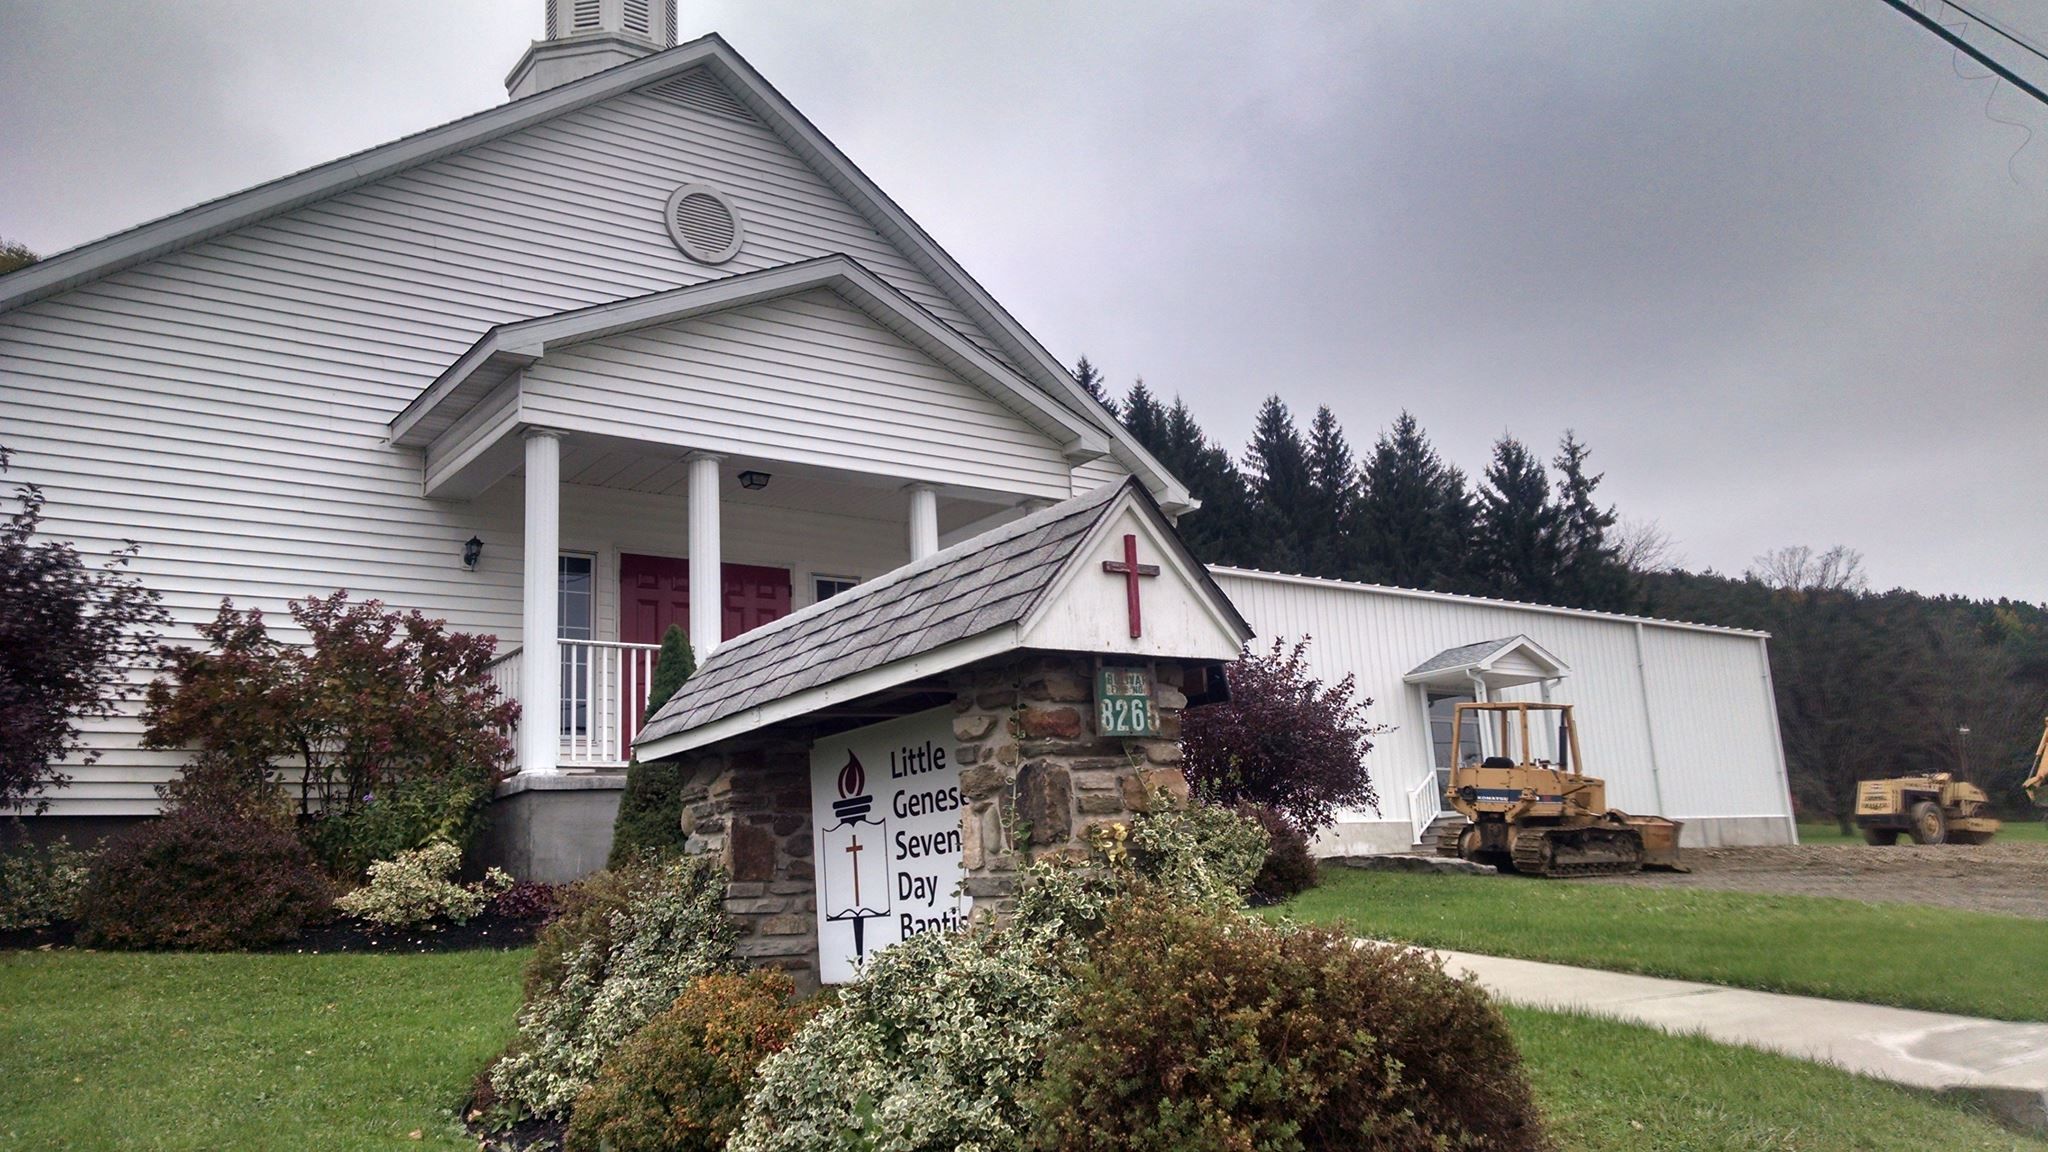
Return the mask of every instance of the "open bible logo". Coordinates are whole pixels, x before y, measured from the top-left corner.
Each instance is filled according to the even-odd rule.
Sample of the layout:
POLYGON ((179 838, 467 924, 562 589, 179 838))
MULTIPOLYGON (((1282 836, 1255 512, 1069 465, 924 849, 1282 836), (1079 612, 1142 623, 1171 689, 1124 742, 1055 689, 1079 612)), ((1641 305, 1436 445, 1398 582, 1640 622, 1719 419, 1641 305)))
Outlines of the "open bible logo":
POLYGON ((865 921, 890 914, 885 850, 888 829, 884 820, 871 817, 874 798, 867 793, 866 772, 857 757, 849 750, 846 764, 837 775, 836 786, 840 798, 831 804, 835 823, 821 833, 821 869, 827 921, 851 921, 855 960, 865 958, 865 921))

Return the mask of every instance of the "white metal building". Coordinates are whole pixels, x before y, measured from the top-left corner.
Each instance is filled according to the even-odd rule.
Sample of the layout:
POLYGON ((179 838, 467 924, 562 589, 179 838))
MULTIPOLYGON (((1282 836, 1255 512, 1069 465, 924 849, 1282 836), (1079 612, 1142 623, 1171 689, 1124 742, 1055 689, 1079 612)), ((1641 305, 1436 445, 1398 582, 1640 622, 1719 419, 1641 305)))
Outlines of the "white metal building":
POLYGON ((1214 569, 1219 584, 1261 635, 1260 644, 1308 636, 1310 665, 1327 681, 1354 674, 1371 721, 1385 726, 1368 758, 1381 810, 1351 812, 1318 847, 1326 854, 1407 850, 1442 812, 1440 771, 1449 770, 1451 707, 1457 700, 1545 698, 1575 705, 1586 772, 1606 779, 1611 806, 1685 821, 1684 843, 1695 846, 1793 843, 1796 837, 1763 633, 1234 569, 1214 569))

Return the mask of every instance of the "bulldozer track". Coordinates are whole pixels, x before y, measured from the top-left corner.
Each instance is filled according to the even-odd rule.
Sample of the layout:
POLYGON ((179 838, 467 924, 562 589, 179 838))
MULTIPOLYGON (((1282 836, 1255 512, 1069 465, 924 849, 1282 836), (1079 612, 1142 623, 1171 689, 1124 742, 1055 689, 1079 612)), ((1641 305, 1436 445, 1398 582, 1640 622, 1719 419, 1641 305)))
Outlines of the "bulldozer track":
POLYGON ((1438 834, 1435 844, 1435 855, 1448 858, 1461 858, 1460 843, 1463 833, 1468 824, 1458 824, 1444 829, 1438 834))
POLYGON ((1640 844, 1633 845, 1633 851, 1626 858, 1562 860, 1555 859, 1556 848, 1566 846, 1563 841, 1572 834, 1570 830, 1530 830, 1517 835, 1513 844, 1511 856, 1515 870, 1524 874, 1560 878, 1625 875, 1639 872, 1643 864, 1640 844))

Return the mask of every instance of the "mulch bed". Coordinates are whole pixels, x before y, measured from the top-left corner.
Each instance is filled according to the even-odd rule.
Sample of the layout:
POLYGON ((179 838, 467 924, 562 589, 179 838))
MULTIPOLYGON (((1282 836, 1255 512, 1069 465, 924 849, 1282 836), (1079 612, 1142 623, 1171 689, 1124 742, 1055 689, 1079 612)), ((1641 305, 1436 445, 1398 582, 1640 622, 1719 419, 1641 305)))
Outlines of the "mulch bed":
MULTIPOLYGON (((264 950, 275 953, 316 954, 349 953, 422 953, 521 948, 530 945, 547 917, 515 917, 487 911, 462 925, 443 924, 436 930, 393 930, 347 918, 308 927, 297 940, 264 950)), ((75 923, 63 923, 39 929, 0 932, 0 952, 72 947, 74 943, 75 923)))
POLYGON ((326 924, 307 927, 298 940, 268 950, 276 952, 301 953, 419 953, 518 948, 530 945, 546 918, 517 918, 487 911, 460 925, 446 923, 433 930, 395 930, 353 919, 340 919, 326 924))

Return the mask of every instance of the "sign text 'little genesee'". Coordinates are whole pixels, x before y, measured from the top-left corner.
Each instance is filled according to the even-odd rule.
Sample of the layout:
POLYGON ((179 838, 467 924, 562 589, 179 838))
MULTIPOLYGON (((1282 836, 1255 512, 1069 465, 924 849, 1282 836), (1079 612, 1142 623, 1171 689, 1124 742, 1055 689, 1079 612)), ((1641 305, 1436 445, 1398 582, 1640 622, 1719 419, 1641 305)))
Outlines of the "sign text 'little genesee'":
POLYGON ((962 859, 960 769, 950 758, 952 709, 945 707, 818 740, 812 747, 813 826, 817 829, 818 921, 822 981, 831 985, 852 980, 860 959, 916 933, 964 926, 972 900, 961 893, 962 859))

